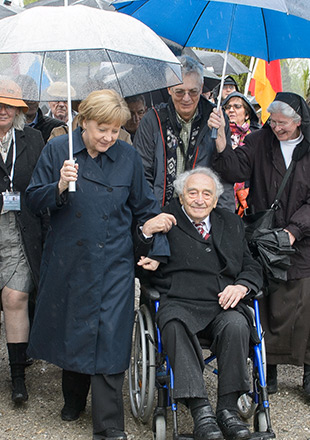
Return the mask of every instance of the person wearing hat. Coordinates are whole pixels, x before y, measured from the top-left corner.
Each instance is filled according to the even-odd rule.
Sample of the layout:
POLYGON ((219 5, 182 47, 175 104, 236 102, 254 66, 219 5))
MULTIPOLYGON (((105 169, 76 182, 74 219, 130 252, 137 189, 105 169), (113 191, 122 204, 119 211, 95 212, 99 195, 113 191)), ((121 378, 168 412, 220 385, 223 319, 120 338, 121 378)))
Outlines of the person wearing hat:
POLYGON ((278 289, 262 300, 260 304, 262 323, 264 329, 267 355, 267 383, 269 393, 275 393, 277 389, 277 364, 288 364, 304 366, 303 387, 305 395, 310 398, 310 244, 310 182, 309 178, 310 162, 310 109, 302 97, 294 93, 279 92, 267 110, 271 114, 268 120, 262 128, 246 136, 244 145, 232 150, 230 146, 220 149, 213 165, 216 170, 223 172, 230 181, 250 181, 248 204, 252 213, 266 210, 271 206, 288 167, 292 160, 296 163, 280 199, 280 207, 275 212, 275 227, 287 230, 294 253, 291 257, 291 265, 287 273, 287 281, 280 283, 278 289))
MULTIPOLYGON (((239 92, 235 91, 227 96, 222 105, 224 110, 228 116, 231 134, 232 147, 235 148, 241 145, 244 145, 244 140, 247 135, 260 127, 259 121, 254 108, 247 98, 239 92)), ((246 199, 249 190, 247 182, 236 182, 234 186, 236 209, 236 213, 241 216, 243 216, 244 210, 247 206, 246 199)))
MULTIPOLYGON (((68 112, 68 104, 67 100, 68 96, 67 83, 58 81, 51 84, 47 89, 47 93, 50 98, 48 102, 50 109, 46 116, 50 117, 55 118, 66 123, 67 125, 69 119, 68 112)), ((71 85, 71 98, 74 99, 77 93, 71 85)), ((72 121, 77 114, 76 111, 72 110, 72 121)))
POLYGON ((28 343, 29 329, 28 307, 29 299, 33 299, 34 293, 38 285, 42 243, 41 236, 41 218, 32 214, 25 204, 24 195, 39 156, 44 146, 44 142, 40 132, 25 126, 25 114, 29 108, 22 99, 22 90, 13 80, 1 77, 0 82, 0 192, 0 281, 1 301, 3 310, 12 383, 12 400, 16 403, 25 402, 28 398, 25 382, 26 351, 28 343))
MULTIPOLYGON (((239 92, 238 84, 237 83, 232 76, 228 75, 225 79, 224 81, 221 99, 221 101, 225 100, 227 97, 227 96, 236 91, 239 92)), ((214 93, 214 98, 215 96, 218 100, 219 89, 220 91, 220 85, 219 85, 215 88, 214 93)))

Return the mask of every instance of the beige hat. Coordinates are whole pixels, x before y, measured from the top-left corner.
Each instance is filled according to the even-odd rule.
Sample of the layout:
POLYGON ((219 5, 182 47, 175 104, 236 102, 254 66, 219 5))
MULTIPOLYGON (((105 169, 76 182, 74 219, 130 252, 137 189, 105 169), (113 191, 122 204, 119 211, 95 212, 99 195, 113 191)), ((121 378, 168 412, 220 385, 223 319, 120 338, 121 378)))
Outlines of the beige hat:
POLYGON ((21 108, 24 113, 28 112, 28 107, 26 103, 22 99, 22 91, 20 87, 16 83, 10 79, 0 79, 0 103, 8 105, 15 107, 21 108))
MULTIPOLYGON (((48 87, 47 91, 48 95, 52 98, 49 100, 55 100, 53 101, 60 100, 67 100, 68 97, 67 84, 66 82, 54 82, 48 87)), ((71 98, 73 98, 76 96, 76 92, 72 86, 70 86, 71 94, 71 98)))

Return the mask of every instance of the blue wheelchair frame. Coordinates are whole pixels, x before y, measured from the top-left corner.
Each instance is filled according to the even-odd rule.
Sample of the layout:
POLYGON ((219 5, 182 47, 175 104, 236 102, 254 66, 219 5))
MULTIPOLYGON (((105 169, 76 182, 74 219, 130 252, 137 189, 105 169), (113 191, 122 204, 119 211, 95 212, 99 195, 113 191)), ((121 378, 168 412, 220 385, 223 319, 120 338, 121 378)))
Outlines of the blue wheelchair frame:
MULTIPOLYGON (((147 341, 149 348, 145 349, 145 353, 149 354, 152 346, 155 347, 156 359, 147 357, 145 367, 148 368, 152 375, 150 382, 154 380, 157 391, 157 404, 153 414, 153 438, 157 440, 166 440, 166 417, 167 407, 171 407, 173 420, 173 440, 185 440, 193 439, 193 435, 183 434, 179 434, 178 430, 177 409, 177 404, 173 398, 174 382, 174 375, 168 359, 163 350, 161 336, 159 328, 154 323, 154 316, 152 319, 152 325, 155 326, 155 332, 152 332, 149 315, 146 321, 145 329, 139 332, 139 338, 143 339, 140 333, 145 332, 147 341)), ((275 438, 275 434, 272 429, 271 424, 269 403, 263 361, 263 335, 261 327, 259 308, 258 302, 259 294, 253 300, 255 325, 258 337, 259 343, 253 345, 253 389, 249 394, 249 399, 253 400, 254 410, 254 432, 250 437, 260 440, 275 438)), ((152 383, 149 384, 149 397, 152 401, 147 404, 148 408, 143 408, 144 402, 144 397, 140 400, 140 382, 145 381, 145 373, 141 379, 139 374, 134 387, 130 382, 130 390, 133 416, 147 423, 150 416, 153 396, 152 391, 152 383), (137 411, 137 400, 140 406, 137 411), (136 393, 135 397, 131 393, 136 393)), ((144 289, 144 295, 151 304, 155 306, 155 316, 158 311, 160 303, 159 300, 160 296, 158 292, 152 288, 144 289)), ((205 359, 205 365, 217 375, 217 370, 209 365, 216 357, 212 354, 205 359)), ((141 317, 139 317, 138 325, 144 327, 141 317)), ((145 305, 144 304, 141 308, 146 315, 145 305)), ((137 374, 137 368, 134 368, 134 374, 137 374)), ((145 363, 144 361, 140 359, 140 364, 145 363)), ((141 386, 145 388, 145 384, 141 386)), ((131 363, 136 361, 131 360, 131 363)))

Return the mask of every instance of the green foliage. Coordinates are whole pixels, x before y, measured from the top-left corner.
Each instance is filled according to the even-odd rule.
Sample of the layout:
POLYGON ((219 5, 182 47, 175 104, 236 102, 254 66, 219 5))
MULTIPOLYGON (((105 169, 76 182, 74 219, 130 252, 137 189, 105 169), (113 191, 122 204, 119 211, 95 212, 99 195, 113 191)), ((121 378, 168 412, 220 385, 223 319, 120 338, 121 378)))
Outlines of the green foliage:
POLYGON ((24 0, 24 5, 27 6, 29 4, 34 3, 38 0, 24 0))

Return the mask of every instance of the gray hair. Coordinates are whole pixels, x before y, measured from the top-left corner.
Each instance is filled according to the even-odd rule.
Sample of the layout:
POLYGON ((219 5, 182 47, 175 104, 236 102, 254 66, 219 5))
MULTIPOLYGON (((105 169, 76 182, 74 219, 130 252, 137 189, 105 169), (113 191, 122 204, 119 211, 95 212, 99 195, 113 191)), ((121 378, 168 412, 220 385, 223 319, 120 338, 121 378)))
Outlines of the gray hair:
POLYGON ((181 64, 182 75, 183 77, 190 74, 195 74, 198 76, 200 84, 202 85, 204 81, 203 72, 203 67, 199 62, 192 58, 186 55, 182 55, 181 57, 178 57, 181 64))
POLYGON ((284 116, 288 118, 291 118, 295 123, 299 123, 302 119, 300 115, 288 104, 282 101, 274 101, 268 106, 267 110, 270 114, 275 113, 280 113, 284 116))
POLYGON ((13 121, 13 128, 19 130, 23 130, 26 122, 26 117, 22 110, 23 109, 18 108, 18 110, 15 117, 13 121))
POLYGON ((174 187, 177 195, 179 195, 183 194, 184 189, 187 179, 191 176, 195 174, 203 174, 210 178, 214 181, 216 189, 216 196, 218 199, 223 192, 224 192, 224 188, 222 184, 218 175, 214 171, 209 168, 205 167, 198 167, 194 169, 189 171, 186 171, 179 175, 174 182, 174 187))

